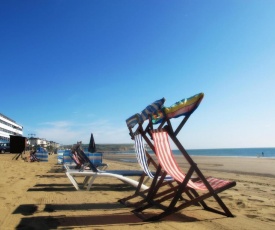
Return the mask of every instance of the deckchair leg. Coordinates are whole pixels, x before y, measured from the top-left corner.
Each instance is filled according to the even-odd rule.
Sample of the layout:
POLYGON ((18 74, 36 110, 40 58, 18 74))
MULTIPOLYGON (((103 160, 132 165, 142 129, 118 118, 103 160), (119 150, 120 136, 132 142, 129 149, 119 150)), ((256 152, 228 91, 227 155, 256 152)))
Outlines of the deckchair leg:
POLYGON ((138 186, 136 189, 134 194, 129 196, 122 199, 120 199, 117 201, 124 205, 128 207, 130 206, 134 206, 134 204, 129 205, 127 202, 128 201, 139 196, 144 196, 141 194, 144 194, 150 190, 148 189, 146 190, 141 192, 141 185, 143 184, 145 176, 146 176, 145 172, 140 178, 138 186))
MULTIPOLYGON (((190 188, 189 191, 186 192, 186 193, 190 198, 191 200, 195 198, 199 197, 199 195, 196 191, 196 190, 190 188)), ((200 206, 200 205, 205 209, 209 208, 207 204, 202 200, 203 201, 201 201, 196 204, 193 205, 197 205, 200 206)))
POLYGON ((97 176, 98 175, 94 175, 93 177, 92 175, 92 178, 89 183, 87 187, 87 191, 89 191, 93 183, 97 176))
POLYGON ((86 176, 83 182, 83 187, 84 187, 88 184, 90 177, 91 176, 86 176))
POLYGON ((226 206, 222 201, 217 194, 214 194, 210 192, 208 193, 195 198, 192 200, 180 205, 179 206, 174 208, 175 213, 176 212, 185 208, 186 208, 190 206, 195 204, 193 203, 203 203, 207 206, 203 206, 204 208, 204 210, 210 211, 219 214, 224 215, 228 217, 234 217, 232 214, 226 206), (216 200, 220 205, 220 207, 225 211, 223 212, 221 211, 210 207, 205 204, 204 200, 210 197, 214 197, 216 200))
MULTIPOLYGON (((228 217, 234 217, 234 216, 227 207, 221 199, 217 194, 214 194, 213 196, 216 200, 220 206, 224 211, 224 214, 228 217)), ((212 209, 212 213, 213 211, 213 209, 211 208, 209 209, 212 209)))
POLYGON ((150 221, 157 220, 163 216, 169 215, 174 212, 175 211, 173 211, 176 204, 182 197, 183 192, 187 189, 187 185, 188 181, 192 174, 193 174, 194 170, 193 168, 190 168, 186 176, 185 180, 181 184, 177 186, 177 191, 166 196, 161 198, 161 199, 154 201, 153 199, 156 192, 149 197, 148 200, 148 204, 140 207, 132 211, 136 214, 145 210, 153 206, 153 205, 157 205, 160 206, 162 202, 170 198, 173 198, 169 205, 161 215, 160 213, 160 217, 158 217, 159 215, 144 220, 146 221, 150 221))
POLYGON ((142 184, 144 183, 144 180, 146 175, 144 172, 143 174, 140 178, 138 186, 135 192, 135 194, 138 194, 140 192, 142 184))
POLYGON ((148 193, 149 189, 143 191, 142 192, 136 193, 132 195, 122 199, 118 200, 118 202, 119 202, 127 207, 135 207, 140 205, 143 201, 146 197, 146 195, 145 195, 147 191, 148 193), (141 201, 140 201, 133 203, 129 203, 128 201, 137 197, 139 196, 143 198, 143 200, 141 201))
MULTIPOLYGON (((156 185, 158 182, 158 178, 161 171, 161 167, 159 166, 157 169, 155 176, 151 184, 149 189, 147 191, 146 189, 147 195, 145 196, 145 190, 141 195, 144 198, 140 201, 135 203, 133 206, 137 207, 142 205, 144 203, 148 201, 153 195, 154 194, 155 194, 157 186, 156 185)), ((164 177, 159 180, 162 180, 163 182, 163 178, 166 176, 164 174, 164 177)))
POLYGON ((73 176, 71 176, 67 171, 66 174, 69 179, 76 189, 76 190, 80 190, 78 185, 76 181, 73 176))
POLYGON ((137 215, 140 215, 137 213, 139 213, 155 204, 155 202, 153 202, 153 198, 156 198, 156 195, 160 187, 164 186, 163 181, 167 174, 164 172, 161 176, 159 180, 158 179, 161 172, 161 166, 158 166, 156 173, 149 190, 147 196, 141 201, 136 204, 140 206, 135 209, 131 211, 137 215), (148 203, 145 205, 141 205, 146 202, 148 203))
POLYGON ((166 172, 162 172, 161 174, 162 169, 160 165, 159 165, 156 172, 154 179, 153 178, 152 188, 150 192, 149 194, 148 192, 147 201, 149 198, 149 200, 156 195, 158 191, 162 186, 164 182, 165 177, 166 179, 167 174, 166 172))
MULTIPOLYGON (((197 203, 205 203, 200 200, 201 199, 207 199, 202 197, 198 197, 193 200, 183 204, 178 207, 176 207, 170 206, 161 213, 157 215, 147 218, 143 218, 143 221, 149 222, 152 221, 157 221, 174 213, 185 208, 194 204, 194 202, 197 203)), ((225 212, 222 212, 213 208, 206 206, 206 208, 204 210, 210 211, 219 214, 224 215, 228 217, 234 217, 232 214, 221 200, 219 197, 218 197, 224 206, 222 207, 224 211, 225 212)), ((150 207, 150 205, 145 206, 142 211, 150 207)), ((213 195, 209 195, 205 197, 210 197, 213 195)))

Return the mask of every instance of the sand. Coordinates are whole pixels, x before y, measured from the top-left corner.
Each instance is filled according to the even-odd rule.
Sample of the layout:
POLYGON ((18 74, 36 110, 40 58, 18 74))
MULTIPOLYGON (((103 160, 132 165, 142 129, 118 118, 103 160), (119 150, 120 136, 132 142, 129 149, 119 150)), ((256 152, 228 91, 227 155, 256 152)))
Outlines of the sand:
MULTIPOLYGON (((159 222, 143 222, 131 212, 131 208, 121 205, 117 200, 133 193, 134 189, 113 178, 98 178, 90 191, 82 190, 77 192, 67 178, 61 165, 57 165, 57 155, 49 155, 49 162, 24 162, 21 158, 12 161, 13 154, 0 154, 0 229, 97 229, 133 229, 181 229, 206 230, 245 229, 275 229, 275 159, 256 158, 193 157, 204 174, 226 179, 235 180, 238 185, 220 194, 223 200, 236 217, 230 218, 205 211, 198 207, 190 207, 166 218, 159 222)), ((109 169, 137 169, 137 163, 121 162, 125 155, 112 155, 106 154, 103 161, 109 164, 109 169)), ((185 163, 181 162, 181 166, 185 167, 185 163)), ((215 203, 210 199, 209 203, 215 203)))

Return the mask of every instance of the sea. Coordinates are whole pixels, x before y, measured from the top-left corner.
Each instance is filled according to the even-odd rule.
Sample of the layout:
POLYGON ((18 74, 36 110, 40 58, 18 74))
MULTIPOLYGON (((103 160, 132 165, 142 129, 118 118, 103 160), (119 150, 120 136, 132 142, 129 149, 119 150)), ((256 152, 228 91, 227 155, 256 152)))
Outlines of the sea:
MULTIPOLYGON (((246 157, 253 158, 260 157, 271 158, 275 158, 275 148, 221 148, 217 149, 188 149, 186 150, 190 156, 206 156, 225 157, 246 157)), ((182 153, 178 150, 173 150, 174 155, 179 155, 182 153)), ((134 155, 134 151, 128 151, 124 153, 126 154, 133 153, 134 155)), ((118 153, 122 154, 125 152, 120 152, 118 153)), ((148 151, 149 153, 152 151, 148 151)))
MULTIPOLYGON (((224 148, 220 149, 195 149, 187 150, 188 154, 192 156, 206 156, 225 157, 258 157, 275 158, 275 148, 224 148)), ((179 150, 173 150, 173 153, 177 155, 177 154, 181 154, 179 150)))

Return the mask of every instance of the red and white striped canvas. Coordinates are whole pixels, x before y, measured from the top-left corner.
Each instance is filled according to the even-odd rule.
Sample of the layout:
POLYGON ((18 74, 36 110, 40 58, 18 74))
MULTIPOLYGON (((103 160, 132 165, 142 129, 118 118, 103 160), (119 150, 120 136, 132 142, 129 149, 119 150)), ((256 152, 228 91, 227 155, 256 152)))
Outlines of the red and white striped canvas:
MULTIPOLYGON (((163 131, 156 131, 158 132, 153 132, 153 137, 156 153, 157 156, 160 164, 164 171, 165 171, 177 181, 181 183, 183 182, 185 178, 185 174, 181 169, 177 163, 170 147, 168 136, 167 132, 163 131)), ((207 177, 209 178, 206 178, 211 187, 215 190, 224 186, 232 182, 228 181, 211 177, 207 177)), ((208 190, 204 183, 200 180, 196 182, 189 180, 188 185, 191 188, 199 190, 208 190)))

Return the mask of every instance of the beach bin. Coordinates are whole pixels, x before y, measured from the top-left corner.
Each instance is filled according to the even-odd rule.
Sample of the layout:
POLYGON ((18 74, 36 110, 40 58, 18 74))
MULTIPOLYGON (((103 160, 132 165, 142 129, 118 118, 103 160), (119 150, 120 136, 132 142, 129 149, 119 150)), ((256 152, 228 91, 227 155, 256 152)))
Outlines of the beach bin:
POLYGON ((58 150, 57 153, 57 164, 63 164, 63 156, 64 150, 58 150))
POLYGON ((71 150, 65 150, 63 153, 63 164, 65 164, 71 166, 76 166, 75 162, 72 160, 71 155, 71 150))
POLYGON ((37 158, 40 162, 48 162, 48 151, 45 151, 47 150, 41 147, 40 147, 38 148, 37 149, 35 154, 37 158))

